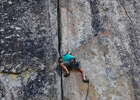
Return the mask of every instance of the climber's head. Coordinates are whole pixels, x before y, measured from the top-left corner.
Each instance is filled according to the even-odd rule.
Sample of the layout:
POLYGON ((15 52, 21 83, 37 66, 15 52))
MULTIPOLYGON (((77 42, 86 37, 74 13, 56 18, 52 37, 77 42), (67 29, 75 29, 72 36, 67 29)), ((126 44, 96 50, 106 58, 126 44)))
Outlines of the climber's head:
POLYGON ((59 57, 58 62, 59 60, 59 63, 63 62, 63 57, 59 57))

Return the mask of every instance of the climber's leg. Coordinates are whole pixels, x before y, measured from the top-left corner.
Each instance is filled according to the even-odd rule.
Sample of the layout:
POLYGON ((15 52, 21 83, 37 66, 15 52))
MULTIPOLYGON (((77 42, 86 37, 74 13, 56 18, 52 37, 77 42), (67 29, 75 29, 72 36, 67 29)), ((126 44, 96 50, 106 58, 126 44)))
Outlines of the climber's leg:
POLYGON ((67 68, 64 64, 65 63, 62 63, 60 64, 62 68, 67 72, 65 73, 69 73, 69 72, 67 68))
POLYGON ((69 66, 70 66, 70 62, 68 61, 66 61, 60 64, 65 71, 67 73, 63 76, 66 77, 70 75, 68 68, 66 67, 69 66))
POLYGON ((90 81, 85 78, 85 73, 82 67, 80 70, 82 74, 83 82, 87 82, 88 83, 90 81))
POLYGON ((85 73, 82 67, 80 70, 82 74, 82 77, 85 81, 85 73))

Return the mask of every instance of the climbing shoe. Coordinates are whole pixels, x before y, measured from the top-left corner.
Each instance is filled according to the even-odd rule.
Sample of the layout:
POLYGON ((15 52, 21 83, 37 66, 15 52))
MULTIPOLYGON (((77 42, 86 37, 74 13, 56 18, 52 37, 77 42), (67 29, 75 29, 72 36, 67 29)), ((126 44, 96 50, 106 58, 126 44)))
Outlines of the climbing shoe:
POLYGON ((83 82, 88 83, 89 83, 89 80, 84 80, 83 78, 83 82))
POLYGON ((71 74, 69 73, 67 73, 63 76, 66 77, 67 77, 71 74))

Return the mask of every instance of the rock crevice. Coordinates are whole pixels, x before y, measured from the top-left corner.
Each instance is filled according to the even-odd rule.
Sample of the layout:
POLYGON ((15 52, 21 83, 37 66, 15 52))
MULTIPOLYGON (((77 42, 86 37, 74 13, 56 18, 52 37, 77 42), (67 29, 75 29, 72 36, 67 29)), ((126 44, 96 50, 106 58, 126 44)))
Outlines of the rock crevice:
MULTIPOLYGON (((61 53, 61 48, 62 42, 61 44, 62 39, 61 26, 61 18, 60 5, 60 0, 57 0, 57 12, 58 16, 57 14, 58 18, 57 16, 58 21, 57 19, 58 23, 58 48, 59 56, 61 57, 62 56, 61 53)), ((63 75, 62 68, 60 68, 61 72, 60 76, 61 78, 61 99, 64 100, 63 97, 63 75)), ((61 67, 60 64, 59 67, 61 67)))
POLYGON ((87 99, 88 100, 139 100, 140 98, 140 52, 139 35, 140 31, 139 0, 63 0, 1 0, 0 3, 0 75, 0 100, 71 100, 84 100, 87 92, 87 84, 82 82, 81 73, 72 69, 71 74, 68 78, 63 77, 63 70, 57 73, 58 57, 64 55, 69 50, 71 50, 73 55, 77 57, 81 61, 81 65, 90 81, 87 99))

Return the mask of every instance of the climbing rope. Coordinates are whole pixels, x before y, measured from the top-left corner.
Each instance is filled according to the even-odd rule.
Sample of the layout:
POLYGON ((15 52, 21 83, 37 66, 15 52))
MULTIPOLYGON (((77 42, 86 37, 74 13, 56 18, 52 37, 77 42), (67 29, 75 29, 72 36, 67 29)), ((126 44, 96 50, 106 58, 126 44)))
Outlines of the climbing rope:
MULTIPOLYGON (((86 96, 84 100, 87 100, 89 89, 89 83, 88 81, 87 93, 86 91, 86 96)), ((72 61, 70 61, 72 67, 77 70, 81 72, 79 69, 72 64, 72 61)))
MULTIPOLYGON (((78 68, 73 65, 71 60, 70 59, 71 68, 75 68, 74 69, 79 71, 80 72, 81 72, 79 68, 78 68)), ((84 100, 87 100, 88 95, 89 91, 89 81, 88 84, 86 95, 84 100)), ((62 76, 62 67, 61 69, 61 84, 62 82, 63 81, 62 76)), ((63 100, 63 90, 61 90, 62 94, 61 93, 62 99, 63 100)), ((60 85, 62 86, 60 87, 63 87, 63 84, 60 85)), ((70 70, 69 67, 68 70, 70 70)), ((59 66, 60 68, 60 65, 59 66)))
POLYGON ((89 82, 88 85, 86 96, 84 100, 87 100, 89 89, 89 82))

